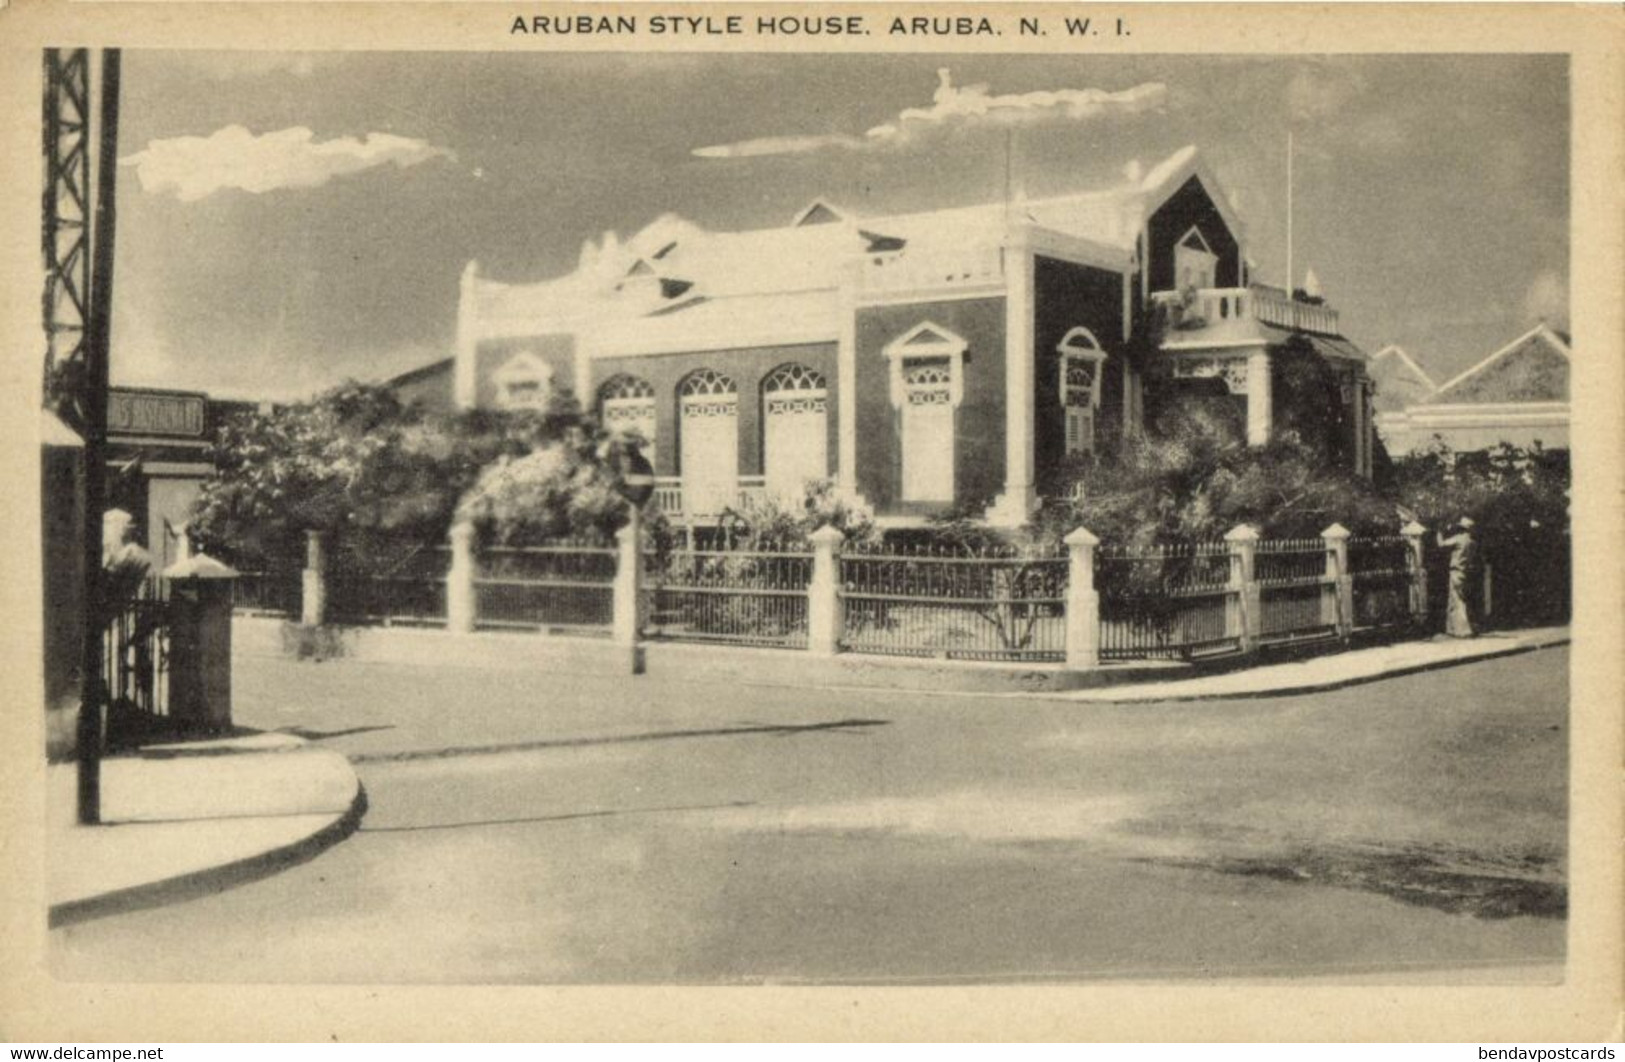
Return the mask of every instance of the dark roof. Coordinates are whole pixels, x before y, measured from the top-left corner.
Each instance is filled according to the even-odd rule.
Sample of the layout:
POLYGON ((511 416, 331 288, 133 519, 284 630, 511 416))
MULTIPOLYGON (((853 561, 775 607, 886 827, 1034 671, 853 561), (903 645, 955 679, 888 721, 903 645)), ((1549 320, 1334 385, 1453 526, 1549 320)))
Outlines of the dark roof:
POLYGON ((1569 346, 1558 333, 1542 325, 1523 335, 1444 384, 1426 400, 1427 404, 1482 404, 1520 402, 1560 402, 1569 400, 1569 346))

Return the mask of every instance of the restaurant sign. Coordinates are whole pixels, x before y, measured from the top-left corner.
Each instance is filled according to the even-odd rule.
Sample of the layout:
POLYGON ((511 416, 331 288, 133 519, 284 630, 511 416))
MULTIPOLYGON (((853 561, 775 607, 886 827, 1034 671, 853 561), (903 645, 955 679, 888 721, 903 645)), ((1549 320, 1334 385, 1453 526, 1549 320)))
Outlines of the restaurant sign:
POLYGON ((202 395, 170 394, 113 390, 109 393, 108 412, 108 429, 110 433, 195 437, 204 434, 205 400, 202 395))

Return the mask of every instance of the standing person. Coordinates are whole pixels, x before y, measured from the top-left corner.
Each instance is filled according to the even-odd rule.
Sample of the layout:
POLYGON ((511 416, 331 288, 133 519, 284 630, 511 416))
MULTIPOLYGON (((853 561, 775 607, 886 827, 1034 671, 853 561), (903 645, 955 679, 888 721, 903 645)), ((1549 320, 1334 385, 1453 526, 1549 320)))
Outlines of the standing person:
POLYGON ((1460 638, 1472 637, 1476 634, 1470 602, 1473 583, 1478 567, 1478 544, 1473 533, 1474 521, 1464 515, 1455 526, 1453 534, 1447 538, 1442 532, 1437 535, 1438 546, 1450 549, 1448 596, 1445 629, 1447 635, 1460 638))

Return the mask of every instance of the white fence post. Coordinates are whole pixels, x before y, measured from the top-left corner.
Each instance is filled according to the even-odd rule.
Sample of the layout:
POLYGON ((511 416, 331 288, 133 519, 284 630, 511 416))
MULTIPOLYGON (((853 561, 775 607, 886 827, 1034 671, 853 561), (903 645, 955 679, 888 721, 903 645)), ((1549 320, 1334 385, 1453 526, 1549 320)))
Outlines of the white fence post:
POLYGON ((1335 523, 1320 533, 1326 547, 1326 574, 1333 592, 1329 594, 1323 592, 1323 622, 1334 627, 1339 638, 1351 637, 1354 621, 1353 580, 1349 567, 1348 552, 1349 531, 1339 523, 1335 523))
POLYGON ((1066 661, 1068 669, 1079 670, 1097 668, 1100 661, 1100 604, 1094 581, 1094 558, 1099 539, 1085 528, 1079 527, 1063 538, 1069 552, 1068 587, 1066 598, 1066 661))
POLYGON ((1241 652, 1252 652, 1257 646, 1262 632, 1262 595, 1256 576, 1256 552, 1259 535, 1252 527, 1244 524, 1234 528, 1224 536, 1230 555, 1230 585, 1237 597, 1240 613, 1239 630, 1235 632, 1241 652))
POLYGON ((472 544, 474 528, 468 522, 459 522, 451 528, 449 538, 451 556, 446 578, 447 629, 452 633, 465 634, 474 632, 476 622, 475 567, 472 544))
POLYGON ((316 627, 324 624, 327 612, 326 552, 323 532, 307 531, 307 548, 306 565, 302 572, 301 624, 307 627, 316 627))
POLYGON ((1410 609, 1413 622, 1420 627, 1426 625, 1428 617, 1428 591, 1424 539, 1426 528, 1418 522, 1412 521, 1400 530, 1407 547, 1407 560, 1410 576, 1410 609))
POLYGON ((845 537, 837 528, 826 524, 809 536, 814 550, 810 579, 807 592, 808 651, 814 655, 830 656, 840 652, 843 618, 839 590, 840 585, 838 548, 845 537))
POLYGON ((636 506, 631 506, 628 522, 617 531, 617 561, 613 590, 612 640, 618 646, 626 648, 631 653, 631 669, 634 674, 642 672, 642 663, 638 649, 642 623, 642 580, 641 515, 636 506))

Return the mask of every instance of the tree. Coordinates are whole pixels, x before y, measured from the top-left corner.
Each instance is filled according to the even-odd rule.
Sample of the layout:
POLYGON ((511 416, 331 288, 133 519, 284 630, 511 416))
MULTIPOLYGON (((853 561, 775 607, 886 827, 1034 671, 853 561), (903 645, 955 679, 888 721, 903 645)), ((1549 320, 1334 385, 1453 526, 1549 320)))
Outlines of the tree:
POLYGON ((193 515, 193 529, 203 547, 239 565, 270 568, 297 565, 307 531, 328 532, 356 567, 369 571, 408 550, 442 544, 461 500, 487 466, 502 457, 513 457, 590 432, 573 401, 566 394, 539 410, 438 414, 402 404, 388 388, 349 382, 306 402, 238 416, 226 424, 210 451, 214 469, 204 485, 193 515))

